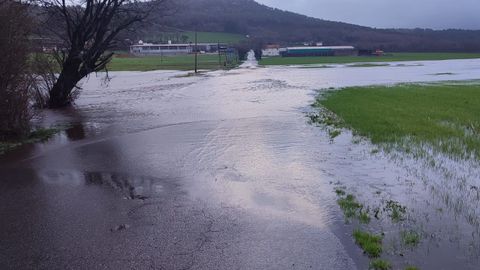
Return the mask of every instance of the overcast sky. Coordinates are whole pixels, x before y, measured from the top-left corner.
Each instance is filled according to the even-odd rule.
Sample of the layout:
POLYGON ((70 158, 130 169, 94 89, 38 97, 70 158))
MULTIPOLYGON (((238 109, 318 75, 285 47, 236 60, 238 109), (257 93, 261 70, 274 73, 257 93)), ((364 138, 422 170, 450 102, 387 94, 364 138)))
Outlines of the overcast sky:
POLYGON ((266 5, 307 15, 319 18, 381 28, 413 28, 417 27, 439 29, 455 28, 472 29, 480 29, 480 0, 258 0, 256 1, 266 5))

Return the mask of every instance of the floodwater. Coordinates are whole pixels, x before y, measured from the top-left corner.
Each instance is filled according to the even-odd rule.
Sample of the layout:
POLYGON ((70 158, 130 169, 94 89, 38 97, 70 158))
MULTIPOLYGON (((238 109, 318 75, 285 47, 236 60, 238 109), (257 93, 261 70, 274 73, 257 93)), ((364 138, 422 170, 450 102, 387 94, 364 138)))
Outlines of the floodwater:
POLYGON ((349 131, 332 140, 322 128, 310 125, 306 116, 318 90, 345 86, 450 80, 471 80, 480 78, 480 60, 462 60, 407 62, 378 67, 352 67, 336 64, 329 68, 277 67, 258 67, 253 59, 236 70, 209 72, 196 76, 174 71, 136 72, 113 72, 108 83, 99 74, 83 82, 83 89, 74 109, 46 112, 36 120, 39 125, 69 125, 68 129, 45 143, 25 146, 0 157, 0 269, 367 269, 368 260, 354 243, 351 234, 355 224, 346 224, 336 202, 335 188, 340 185, 366 205, 373 208, 392 199, 405 206, 407 218, 398 224, 390 221, 382 216, 364 228, 385 233, 384 254, 398 269, 410 264, 425 269, 478 269, 480 258, 478 213, 480 177, 479 165, 438 157, 435 167, 401 154, 372 153, 373 146, 363 139, 359 144, 349 131), (409 229, 421 232, 423 238, 416 248, 403 247, 396 232, 409 229))

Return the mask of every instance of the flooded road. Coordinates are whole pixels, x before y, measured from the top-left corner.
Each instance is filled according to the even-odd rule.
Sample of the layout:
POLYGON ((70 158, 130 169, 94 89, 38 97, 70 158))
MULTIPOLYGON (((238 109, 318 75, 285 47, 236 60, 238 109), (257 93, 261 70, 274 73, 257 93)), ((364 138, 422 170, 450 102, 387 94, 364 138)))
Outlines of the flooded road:
MULTIPOLYGON (((373 147, 367 142, 355 143, 347 131, 333 141, 325 131, 308 123, 307 114, 318 90, 345 86, 450 80, 480 79, 480 60, 460 60, 393 63, 389 66, 375 67, 332 66, 328 68, 283 67, 263 68, 251 60, 236 70, 210 72, 197 76, 172 71, 111 73, 111 81, 106 84, 102 77, 92 77, 83 83, 83 89, 74 109, 46 112, 38 121, 43 125, 70 125, 68 129, 45 144, 27 145, 0 158, 0 269, 348 269, 367 269, 369 261, 351 239, 351 224, 345 224, 333 189, 337 183, 354 192, 366 203, 376 204, 378 190, 381 200, 396 200, 412 210, 409 226, 419 226, 434 240, 424 240, 416 251, 401 250, 401 257, 393 239, 386 255, 401 266, 411 263, 423 269, 475 269, 479 262, 475 226, 464 221, 463 210, 454 215, 441 195, 451 191, 450 201, 456 193, 446 183, 456 186, 451 180, 458 174, 470 186, 480 186, 478 167, 468 165, 464 170, 455 165, 447 168, 451 178, 446 177, 443 171, 426 167, 408 158, 394 158, 384 153, 370 154, 373 147), (423 206, 429 203, 436 205, 433 210, 423 206), (448 233, 448 238, 439 237, 439 232, 448 233)), ((385 231, 398 225, 380 222, 371 225, 385 231)), ((466 210, 475 210, 474 197, 466 210)))

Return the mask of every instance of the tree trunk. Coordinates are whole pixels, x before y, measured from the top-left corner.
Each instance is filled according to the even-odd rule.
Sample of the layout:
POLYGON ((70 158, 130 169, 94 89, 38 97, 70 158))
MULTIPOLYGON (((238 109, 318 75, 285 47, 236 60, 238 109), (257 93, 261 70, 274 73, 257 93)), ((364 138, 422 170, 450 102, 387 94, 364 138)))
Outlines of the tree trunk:
POLYGON ((71 95, 78 82, 82 79, 78 74, 79 64, 67 60, 56 82, 50 91, 49 104, 48 104, 50 108, 58 108, 65 107, 71 105, 72 99, 71 95))

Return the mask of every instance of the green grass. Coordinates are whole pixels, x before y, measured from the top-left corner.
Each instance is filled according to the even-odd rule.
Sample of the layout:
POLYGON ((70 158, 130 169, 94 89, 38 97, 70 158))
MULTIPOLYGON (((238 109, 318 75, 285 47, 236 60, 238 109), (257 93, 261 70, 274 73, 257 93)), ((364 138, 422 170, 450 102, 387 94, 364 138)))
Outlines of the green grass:
POLYGON ((334 128, 342 128, 343 126, 343 122, 339 117, 334 114, 327 111, 323 111, 322 113, 318 114, 310 114, 309 116, 310 120, 312 123, 316 123, 328 126, 334 128))
POLYGON ((0 155, 2 155, 7 152, 21 145, 20 143, 8 142, 0 142, 0 155))
POLYGON ((375 144, 386 146, 394 146, 408 153, 414 150, 421 152, 421 146, 426 146, 449 156, 467 159, 473 157, 480 160, 480 84, 476 82, 466 83, 407 84, 391 86, 352 87, 330 92, 318 98, 316 105, 327 109, 341 119, 342 124, 338 123, 335 117, 328 116, 326 121, 317 115, 315 120, 329 122, 336 127, 341 126, 353 129, 356 135, 367 137, 375 144))
MULTIPOLYGON (((226 33, 218 32, 198 32, 197 35, 198 42, 203 43, 214 43, 218 42, 223 43, 233 44, 237 43, 246 39, 246 36, 241 34, 226 33)), ((194 42, 195 40, 195 32, 185 32, 184 35, 188 36, 188 41, 190 42, 194 42)))
POLYGON ((260 62, 261 65, 294 65, 317 64, 343 64, 350 63, 373 62, 386 62, 409 61, 438 60, 461 59, 467 59, 480 58, 480 53, 393 53, 388 55, 378 57, 376 56, 341 56, 319 57, 277 57, 263 58, 260 62))
POLYGON ((401 235, 403 242, 405 245, 414 247, 418 245, 420 241, 420 234, 414 231, 403 231, 405 232, 401 232, 401 235))
MULTIPOLYGON (((200 43, 215 43, 219 42, 222 43, 233 44, 237 43, 246 39, 246 36, 241 34, 228 33, 218 32, 197 32, 197 41, 200 43)), ((178 33, 179 37, 178 42, 177 42, 176 37, 176 33, 165 33, 161 35, 147 37, 147 40, 152 40, 158 42, 167 42, 169 39, 175 42, 179 43, 183 43, 182 36, 186 36, 187 38, 186 43, 195 42, 195 32, 191 31, 186 32, 182 32, 178 33)))
POLYGON ((388 66, 389 64, 373 63, 357 63, 355 64, 351 64, 347 66, 349 67, 375 67, 388 66))
POLYGON ((47 140, 54 136, 54 135, 60 131, 60 129, 54 128, 45 129, 41 128, 43 129, 37 129, 30 133, 28 137, 21 140, 4 142, 0 141, 0 155, 2 155, 9 151, 10 151, 24 144, 28 144, 33 143, 42 142, 47 140))
POLYGON ((41 142, 45 141, 49 139, 54 135, 60 131, 60 129, 56 128, 51 128, 45 129, 47 128, 40 128, 42 129, 37 129, 30 133, 30 134, 27 140, 23 142, 28 143, 41 142))
POLYGON ((370 223, 371 218, 370 217, 368 211, 366 211, 360 210, 358 216, 358 220, 359 218, 360 223, 366 224, 370 223))
POLYGON ((370 222, 369 210, 363 210, 364 206, 356 200, 355 196, 351 194, 346 195, 346 192, 340 188, 335 189, 337 196, 341 197, 336 201, 344 213, 346 218, 353 218, 353 217, 357 218, 360 223, 367 224, 370 222))
POLYGON ((345 197, 343 197, 337 200, 337 202, 347 218, 350 218, 355 216, 358 210, 360 210, 363 206, 359 203, 356 200, 355 196, 350 194, 345 197))
POLYGON ((393 222, 398 222, 404 220, 406 212, 406 207, 402 205, 395 201, 390 200, 388 201, 387 202, 385 208, 384 206, 384 211, 386 211, 393 222))
POLYGON ((330 138, 333 139, 339 136, 340 134, 341 136, 341 131, 339 130, 330 130, 329 133, 330 138))
POLYGON ((380 256, 382 252, 382 237, 378 235, 371 234, 367 232, 364 232, 360 230, 355 230, 353 234, 356 244, 360 246, 366 254, 370 257, 375 258, 380 256))
POLYGON ((392 269, 392 268, 391 264, 387 261, 382 259, 376 259, 372 261, 371 262, 369 268, 369 269, 378 270, 387 270, 392 269))
MULTIPOLYGON (((163 70, 182 70, 186 71, 190 70, 194 70, 194 54, 190 55, 166 56, 163 57, 159 56, 131 57, 114 57, 108 65, 108 71, 140 71, 163 70)), ((219 65, 219 59, 218 55, 198 55, 198 68, 210 70, 223 68, 224 67, 219 65)), ((224 62, 224 56, 221 61, 224 62)))
POLYGON ((418 270, 420 269, 414 266, 409 266, 404 269, 406 270, 418 270))
POLYGON ((344 196, 346 194, 344 190, 339 188, 338 187, 335 191, 335 193, 339 196, 344 196))

